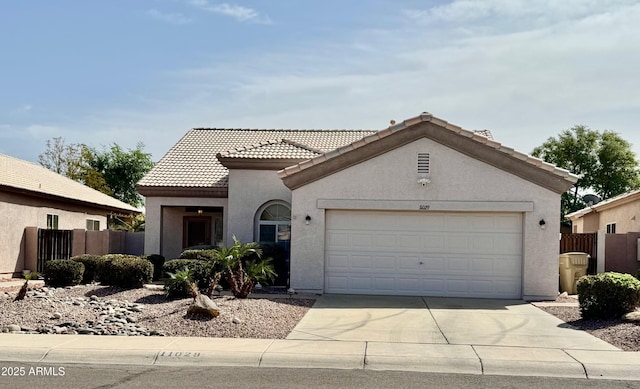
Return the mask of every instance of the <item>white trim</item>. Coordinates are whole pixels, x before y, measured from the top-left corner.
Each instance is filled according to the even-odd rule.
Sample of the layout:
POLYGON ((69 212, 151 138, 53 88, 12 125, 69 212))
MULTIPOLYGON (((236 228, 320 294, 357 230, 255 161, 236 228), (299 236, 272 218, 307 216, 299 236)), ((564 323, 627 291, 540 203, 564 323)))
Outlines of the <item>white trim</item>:
POLYGON ((258 242, 260 235, 260 225, 272 225, 276 226, 276 238, 275 242, 278 242, 277 238, 278 228, 279 225, 287 225, 291 230, 291 218, 287 221, 261 221, 260 217, 264 210, 273 205, 282 205, 288 208, 291 213, 291 204, 283 200, 270 200, 259 207, 255 214, 254 219, 254 241, 258 242))
POLYGON ((485 212, 533 212, 533 202, 506 202, 498 201, 494 202, 480 201, 443 201, 421 200, 369 200, 347 199, 317 199, 317 209, 342 209, 365 210, 392 210, 415 211, 462 211, 485 212))

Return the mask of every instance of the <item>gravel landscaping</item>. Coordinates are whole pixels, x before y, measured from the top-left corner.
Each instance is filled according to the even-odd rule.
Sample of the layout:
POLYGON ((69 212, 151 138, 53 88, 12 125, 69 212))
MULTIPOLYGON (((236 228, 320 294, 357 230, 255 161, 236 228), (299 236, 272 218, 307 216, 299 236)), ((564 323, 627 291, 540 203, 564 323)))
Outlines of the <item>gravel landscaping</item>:
MULTIPOLYGON (((537 307, 557 317, 573 328, 585 331, 596 337, 601 339, 625 351, 640 351, 640 323, 636 322, 626 322, 620 319, 612 320, 582 320, 581 317, 579 307, 554 306, 537 307)), ((564 299, 560 298, 555 302, 562 303, 577 303, 576 299, 572 298, 564 299)))
POLYGON ((291 298, 287 295, 275 295, 263 298, 236 299, 229 296, 211 297, 221 310, 217 318, 186 314, 193 299, 167 300, 161 290, 137 289, 125 289, 107 286, 92 285, 69 288, 40 288, 29 291, 28 295, 23 301, 13 301, 18 288, 0 289, 0 328, 3 332, 16 331, 39 333, 59 333, 109 335, 146 335, 257 338, 281 339, 286 337, 308 310, 315 300, 291 298))
MULTIPOLYGON (((59 333, 109 335, 186 336, 282 339, 286 337, 313 304, 315 300, 274 294, 265 298, 236 299, 230 296, 215 296, 211 299, 220 307, 220 315, 215 318, 185 314, 193 299, 167 300, 161 290, 139 289, 125 289, 107 286, 89 285, 69 288, 36 288, 29 291, 25 300, 13 301, 20 287, 0 288, 0 329, 4 332, 59 333)), ((563 320, 568 326, 585 331, 625 351, 640 351, 640 325, 635 322, 625 322, 621 320, 581 320, 578 306, 545 306, 539 308, 563 320)), ((577 303, 575 298, 558 298, 557 303, 577 303)))

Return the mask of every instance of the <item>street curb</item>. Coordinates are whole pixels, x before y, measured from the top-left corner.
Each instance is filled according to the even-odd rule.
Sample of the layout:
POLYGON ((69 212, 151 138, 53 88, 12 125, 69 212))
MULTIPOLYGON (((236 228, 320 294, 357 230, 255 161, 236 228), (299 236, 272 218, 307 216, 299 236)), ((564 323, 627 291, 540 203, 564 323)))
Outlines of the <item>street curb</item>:
POLYGON ((106 337, 98 338, 86 336, 56 335, 0 334, 0 361, 15 363, 83 364, 161 366, 230 366, 292 368, 318 368, 372 370, 385 370, 484 375, 538 376, 595 379, 640 380, 640 352, 577 350, 496 346, 348 341, 279 340, 255 339, 151 337, 106 337), (93 346, 87 342, 96 340, 93 346))

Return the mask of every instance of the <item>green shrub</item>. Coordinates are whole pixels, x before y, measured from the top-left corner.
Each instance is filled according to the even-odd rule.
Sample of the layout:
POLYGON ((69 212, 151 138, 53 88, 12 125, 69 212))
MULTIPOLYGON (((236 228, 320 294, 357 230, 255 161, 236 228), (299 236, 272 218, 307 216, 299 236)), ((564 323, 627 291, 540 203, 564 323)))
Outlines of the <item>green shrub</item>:
POLYGON ((96 273, 98 265, 101 260, 101 256, 92 255, 88 254, 82 254, 84 255, 77 256, 70 258, 71 260, 82 263, 84 266, 84 272, 81 283, 88 284, 97 280, 96 273))
POLYGON ((55 287, 74 285, 79 284, 82 280, 84 272, 84 266, 81 262, 69 260, 51 260, 44 263, 44 275, 46 284, 55 287))
POLYGON ((147 255, 144 255, 140 257, 149 261, 153 264, 154 268, 153 273, 153 280, 159 280, 163 275, 163 265, 165 261, 165 257, 161 255, 157 254, 151 254, 147 255))
POLYGON ((98 276, 101 283, 106 285, 119 286, 130 288, 135 288, 142 287, 143 284, 151 282, 153 278, 153 264, 149 261, 136 256, 117 254, 109 254, 103 256, 98 266, 98 276))
POLYGON ((167 278, 170 272, 174 274, 186 268, 191 271, 193 281, 197 283, 199 289, 204 290, 209 287, 211 281, 212 263, 207 261, 194 259, 176 259, 165 262, 163 266, 163 271, 167 278))
POLYGON ((581 277, 577 284, 577 289, 581 314, 583 319, 616 319, 629 312, 633 311, 640 302, 640 281, 631 275, 611 272, 601 274, 581 277))
POLYGON ((193 288, 195 284, 193 280, 193 271, 185 267, 175 273, 169 273, 169 278, 165 278, 164 285, 165 295, 169 298, 183 298, 192 296, 194 292, 193 288))
POLYGON ((183 251, 180 255, 178 259, 187 259, 198 260, 209 261, 214 260, 215 250, 209 249, 190 249, 183 251))

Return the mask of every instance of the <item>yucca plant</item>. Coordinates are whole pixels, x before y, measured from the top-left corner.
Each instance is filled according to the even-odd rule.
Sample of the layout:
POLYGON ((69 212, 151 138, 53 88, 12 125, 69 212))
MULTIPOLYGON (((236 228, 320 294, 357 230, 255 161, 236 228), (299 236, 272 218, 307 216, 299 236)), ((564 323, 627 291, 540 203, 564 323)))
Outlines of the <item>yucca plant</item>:
POLYGON ((19 291, 14 301, 18 301, 23 300, 26 296, 28 289, 28 282, 33 279, 34 279, 40 276, 37 272, 32 272, 28 273, 24 273, 23 276, 25 280, 25 282, 19 291))

